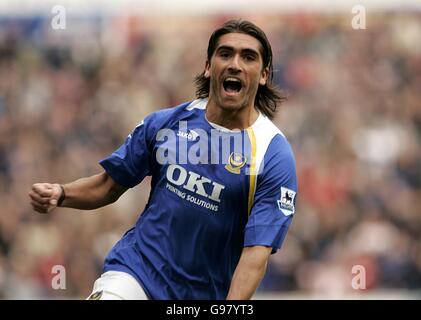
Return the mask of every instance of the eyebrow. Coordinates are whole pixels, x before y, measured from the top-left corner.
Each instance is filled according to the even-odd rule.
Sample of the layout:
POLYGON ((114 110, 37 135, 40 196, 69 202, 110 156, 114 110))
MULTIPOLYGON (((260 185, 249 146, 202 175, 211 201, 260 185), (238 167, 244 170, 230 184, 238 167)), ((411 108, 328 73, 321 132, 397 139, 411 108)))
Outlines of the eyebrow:
MULTIPOLYGON (((259 53, 253 49, 247 48, 243 49, 241 49, 241 53, 250 54, 252 54, 258 57, 259 53)), ((222 50, 234 51, 234 48, 230 46, 226 45, 220 45, 216 50, 216 52, 218 52, 222 50)))

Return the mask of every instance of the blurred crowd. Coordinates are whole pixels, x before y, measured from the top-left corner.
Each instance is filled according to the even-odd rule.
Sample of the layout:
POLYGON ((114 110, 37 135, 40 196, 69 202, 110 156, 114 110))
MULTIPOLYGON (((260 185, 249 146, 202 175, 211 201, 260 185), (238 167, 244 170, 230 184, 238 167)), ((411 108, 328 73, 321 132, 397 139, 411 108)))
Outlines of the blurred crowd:
MULTIPOLYGON (((351 25, 352 15, 324 15, 296 14, 246 17, 266 31, 274 50, 274 82, 288 94, 288 100, 280 109, 275 121, 288 138, 296 155, 299 184, 298 206, 292 225, 281 250, 272 257, 259 292, 303 292, 330 297, 388 289, 421 289, 421 41, 421 14, 400 12, 368 15, 366 30, 354 30, 351 25), (355 277, 359 278, 359 290, 355 290, 355 277)), ((53 30, 48 19, 0 19, 0 299, 58 298, 85 298, 91 291, 93 283, 100 274, 104 257, 112 246, 134 223, 146 203, 150 187, 148 178, 140 185, 125 193, 117 203, 94 211, 81 211, 59 208, 49 215, 34 214, 29 203, 28 192, 34 182, 52 182, 63 183, 100 172, 99 161, 119 146, 130 132, 148 113, 194 99, 193 77, 202 71, 205 63, 207 42, 211 32, 227 18, 225 16, 175 18, 121 17, 67 19, 66 30, 53 30), (65 267, 65 290, 55 290, 51 284, 56 275, 51 269, 57 264, 65 267)))

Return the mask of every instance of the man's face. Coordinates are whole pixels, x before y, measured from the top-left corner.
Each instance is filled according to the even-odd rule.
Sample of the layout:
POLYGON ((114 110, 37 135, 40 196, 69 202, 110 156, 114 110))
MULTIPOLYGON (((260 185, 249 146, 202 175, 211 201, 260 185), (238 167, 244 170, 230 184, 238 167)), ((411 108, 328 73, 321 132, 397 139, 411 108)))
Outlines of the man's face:
POLYGON ((254 106, 255 99, 259 84, 265 86, 268 75, 268 69, 263 67, 263 62, 260 49, 261 45, 259 41, 252 36, 242 33, 228 33, 219 38, 218 43, 210 61, 206 61, 205 77, 210 77, 210 88, 209 99, 213 99, 217 105, 224 109, 233 111, 242 109, 248 106, 254 106))

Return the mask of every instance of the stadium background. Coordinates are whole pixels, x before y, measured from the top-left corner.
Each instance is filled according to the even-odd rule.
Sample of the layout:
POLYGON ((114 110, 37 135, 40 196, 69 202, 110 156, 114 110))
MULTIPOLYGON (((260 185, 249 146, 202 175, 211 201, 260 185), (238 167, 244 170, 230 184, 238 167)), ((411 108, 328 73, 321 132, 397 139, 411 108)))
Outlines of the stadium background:
POLYGON ((45 1, 3 1, 0 5, 0 299, 86 298, 100 272, 104 257, 111 247, 136 220, 148 197, 149 179, 125 194, 116 204, 91 212, 59 208, 52 215, 40 215, 31 211, 27 194, 33 182, 66 182, 99 172, 98 161, 116 148, 138 122, 151 112, 194 98, 193 78, 204 66, 207 42, 211 32, 228 18, 240 17, 252 20, 267 32, 274 51, 275 83, 288 92, 289 100, 281 109, 275 121, 288 137, 296 154, 300 190, 297 214, 281 251, 271 257, 268 271, 256 295, 255 299, 322 298, 421 298, 421 6, 414 1, 359 1, 299 1, 287 4, 280 1, 121 1, 117 4, 102 1, 45 1), (366 30, 354 30, 351 26, 353 4, 366 4, 366 30), (53 31, 51 7, 61 3, 66 9, 66 29, 53 31), (63 265, 66 270, 66 290, 54 290, 51 286, 53 265, 63 265), (351 285, 353 265, 363 265, 366 271, 366 290, 354 290, 351 285))

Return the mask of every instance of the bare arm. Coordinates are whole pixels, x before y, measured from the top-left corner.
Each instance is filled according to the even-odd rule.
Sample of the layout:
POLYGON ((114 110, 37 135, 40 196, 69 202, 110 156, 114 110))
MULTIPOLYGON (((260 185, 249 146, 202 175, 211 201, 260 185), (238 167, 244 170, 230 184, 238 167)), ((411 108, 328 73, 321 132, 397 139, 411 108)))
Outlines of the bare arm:
POLYGON ((118 185, 105 171, 99 174, 79 179, 73 182, 62 185, 62 189, 59 184, 41 183, 37 183, 33 185, 29 195, 31 199, 31 204, 36 212, 47 213, 56 207, 58 201, 62 195, 64 189, 65 197, 60 206, 86 210, 95 209, 107 205, 116 201, 128 188, 118 185))
POLYGON ((227 300, 245 300, 251 298, 261 281, 265 273, 268 261, 272 248, 263 246, 244 247, 238 264, 234 273, 227 298, 227 300))

